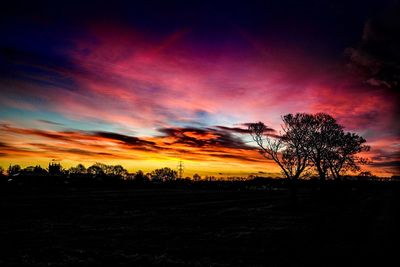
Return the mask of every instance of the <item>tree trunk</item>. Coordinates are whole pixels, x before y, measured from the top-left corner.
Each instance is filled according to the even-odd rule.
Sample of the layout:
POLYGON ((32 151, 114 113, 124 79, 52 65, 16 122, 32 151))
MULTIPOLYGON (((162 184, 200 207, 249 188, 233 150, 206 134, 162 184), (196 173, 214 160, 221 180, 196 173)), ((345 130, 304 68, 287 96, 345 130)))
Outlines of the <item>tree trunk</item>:
POLYGON ((320 165, 317 165, 317 170, 321 181, 325 181, 326 179, 326 172, 324 172, 320 165))
POLYGON ((291 208, 296 209, 297 209, 298 202, 297 189, 297 178, 293 178, 289 180, 289 184, 290 198, 290 204, 291 208))

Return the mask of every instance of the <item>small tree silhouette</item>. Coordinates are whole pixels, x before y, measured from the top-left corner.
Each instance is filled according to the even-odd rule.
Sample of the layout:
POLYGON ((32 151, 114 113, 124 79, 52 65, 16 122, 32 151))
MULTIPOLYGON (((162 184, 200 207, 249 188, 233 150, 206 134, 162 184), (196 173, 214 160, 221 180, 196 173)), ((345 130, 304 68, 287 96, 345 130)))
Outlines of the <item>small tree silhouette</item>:
POLYGON ((176 180, 177 176, 177 172, 167 167, 163 167, 165 168, 157 169, 151 172, 151 177, 152 181, 157 182, 165 182, 172 181, 176 180))
POLYGON ((201 176, 200 175, 196 173, 196 174, 193 175, 193 180, 196 181, 200 181, 201 180, 201 176))
POLYGON ((105 171, 105 164, 99 163, 95 163, 87 169, 87 173, 92 175, 95 176, 104 175, 105 171))
POLYGON ((10 165, 8 171, 8 175, 10 176, 20 173, 22 169, 20 165, 10 165))
POLYGON ((148 182, 148 177, 142 172, 144 171, 139 170, 135 173, 134 178, 135 182, 140 183, 138 184, 143 184, 147 182, 148 182))
POLYGON ((128 172, 123 166, 119 165, 110 165, 108 169, 108 173, 106 174, 111 175, 125 177, 127 176, 128 172))
POLYGON ((77 174, 81 175, 86 173, 87 171, 84 165, 82 164, 78 164, 76 167, 72 167, 67 171, 71 174, 77 174))

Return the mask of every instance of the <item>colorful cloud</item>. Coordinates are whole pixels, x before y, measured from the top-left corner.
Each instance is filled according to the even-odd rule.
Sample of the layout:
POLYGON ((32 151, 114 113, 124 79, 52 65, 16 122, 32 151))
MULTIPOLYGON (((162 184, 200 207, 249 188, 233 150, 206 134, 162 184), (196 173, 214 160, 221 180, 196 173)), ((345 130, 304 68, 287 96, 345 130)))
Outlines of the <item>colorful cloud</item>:
POLYGON ((149 169, 162 164, 174 166, 179 159, 190 161, 188 172, 251 174, 258 171, 279 172, 276 166, 258 154, 246 131, 245 122, 263 121, 272 129, 279 130, 281 116, 288 113, 305 112, 326 112, 332 115, 349 130, 357 132, 366 137, 373 149, 367 154, 375 163, 367 167, 375 173, 387 176, 399 173, 399 133, 397 115, 398 93, 383 86, 372 86, 344 68, 340 62, 333 60, 328 62, 316 55, 276 45, 267 38, 257 38, 241 28, 235 28, 234 41, 212 46, 194 42, 193 31, 189 28, 176 30, 168 35, 152 36, 141 31, 115 24, 90 24, 80 30, 82 34, 69 38, 67 47, 58 47, 52 58, 20 49, 2 49, 1 53, 10 69, 0 78, 1 110, 0 165, 19 162, 48 161, 54 158, 65 160, 65 165, 73 165, 81 161, 88 164, 98 161, 123 163, 132 170, 139 168, 149 169))

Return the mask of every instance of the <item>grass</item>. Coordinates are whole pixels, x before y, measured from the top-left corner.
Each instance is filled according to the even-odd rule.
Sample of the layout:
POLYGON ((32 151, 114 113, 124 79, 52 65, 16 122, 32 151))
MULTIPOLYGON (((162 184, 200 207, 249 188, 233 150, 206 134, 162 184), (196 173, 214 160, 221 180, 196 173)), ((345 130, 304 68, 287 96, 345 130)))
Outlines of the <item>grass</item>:
POLYGON ((0 266, 97 266, 101 264, 116 266, 345 266, 363 266, 374 263, 383 267, 398 251, 399 230, 399 189, 392 187, 351 188, 339 194, 329 191, 322 193, 317 189, 303 188, 299 190, 297 207, 293 207, 289 201, 289 192, 282 190, 273 191, 176 189, 157 188, 149 189, 121 188, 108 189, 92 188, 83 189, 31 190, 3 191, 1 197, 0 241, 1 245, 0 266))

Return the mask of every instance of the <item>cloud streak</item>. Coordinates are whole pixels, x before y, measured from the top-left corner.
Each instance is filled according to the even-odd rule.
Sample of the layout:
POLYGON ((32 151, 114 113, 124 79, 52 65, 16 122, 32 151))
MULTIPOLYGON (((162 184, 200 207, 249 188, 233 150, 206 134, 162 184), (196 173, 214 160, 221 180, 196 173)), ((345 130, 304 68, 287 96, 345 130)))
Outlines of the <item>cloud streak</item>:
POLYGON ((5 136, 12 136, 8 143, 1 142, 0 146, 6 158, 33 157, 61 158, 67 160, 82 159, 96 161, 100 159, 116 160, 120 159, 131 160, 144 160, 153 158, 156 153, 158 158, 171 159, 178 158, 197 161, 216 162, 227 159, 240 164, 244 162, 267 163, 267 161, 259 158, 254 147, 248 146, 239 138, 225 131, 214 129, 184 128, 163 128, 158 131, 163 134, 155 137, 141 137, 129 136, 117 133, 98 131, 49 131, 14 127, 9 125, 1 125, 0 132, 5 136), (20 143, 26 144, 22 149, 20 143), (33 138, 34 142, 26 142, 33 138))

